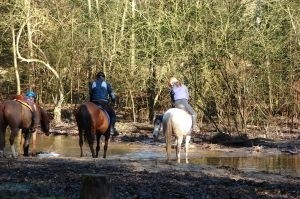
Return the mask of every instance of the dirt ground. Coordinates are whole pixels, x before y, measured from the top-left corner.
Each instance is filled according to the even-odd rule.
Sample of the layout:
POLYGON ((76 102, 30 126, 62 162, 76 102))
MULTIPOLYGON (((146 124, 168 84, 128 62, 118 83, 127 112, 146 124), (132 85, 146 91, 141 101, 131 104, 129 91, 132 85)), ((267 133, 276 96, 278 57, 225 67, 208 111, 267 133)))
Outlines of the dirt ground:
MULTIPOLYGON (((223 166, 202 166, 184 163, 180 164, 173 162, 168 163, 164 160, 149 160, 145 159, 131 160, 104 158, 94 159, 89 157, 79 158, 64 158, 60 157, 52 158, 23 157, 21 156, 16 159, 6 158, 0 159, 0 198, 79 198, 82 185, 82 175, 89 174, 105 175, 110 177, 112 186, 113 198, 192 198, 202 199, 219 198, 225 199, 230 198, 300 198, 300 177, 268 172, 242 171, 234 168, 223 166)), ((296 133, 283 136, 278 139, 256 138, 252 139, 242 136, 214 135, 203 133, 193 136, 193 143, 212 150, 226 150, 241 147, 250 147, 254 150, 263 150, 264 148, 280 150, 284 153, 291 154, 299 156, 300 143, 299 134, 296 133)), ((151 139, 151 125, 125 124, 120 124, 117 127, 121 134, 115 140, 122 142, 132 142, 139 141, 143 139, 151 139)), ((73 124, 58 126, 52 130, 52 134, 77 134, 73 124)))

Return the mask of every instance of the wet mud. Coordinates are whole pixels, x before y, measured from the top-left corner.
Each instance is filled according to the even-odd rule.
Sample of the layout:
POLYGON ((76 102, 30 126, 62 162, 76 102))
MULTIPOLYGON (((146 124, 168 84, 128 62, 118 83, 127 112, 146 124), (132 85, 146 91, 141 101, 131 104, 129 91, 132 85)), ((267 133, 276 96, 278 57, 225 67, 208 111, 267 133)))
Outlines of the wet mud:
MULTIPOLYGON (((82 185, 82 175, 89 174, 105 175, 111 177, 112 191, 113 198, 198 198, 218 198, 293 198, 300 198, 300 177, 279 173, 255 171, 244 171, 234 168, 226 166, 207 166, 183 163, 179 164, 174 161, 168 162, 163 159, 142 159, 103 158, 93 159, 90 157, 53 157, 49 158, 27 157, 20 156, 16 159, 8 158, 0 158, 0 198, 79 198, 82 185)), ((297 152, 300 143, 298 139, 294 139, 275 141, 264 139, 248 139, 236 141, 236 140, 231 141, 225 138, 213 141, 202 135, 194 135, 193 143, 199 145, 204 149, 215 150, 233 150, 236 148, 247 150, 247 147, 257 151, 268 148, 268 150, 278 150, 289 155, 293 155, 300 156, 297 152), (226 140, 226 144, 221 144, 220 140, 226 140), (243 142, 243 144, 234 146, 234 144, 243 142), (294 151, 294 154, 287 151, 294 151)), ((132 129, 122 133, 114 140, 120 142, 142 142, 152 137, 149 134, 150 129, 133 133, 132 129)))

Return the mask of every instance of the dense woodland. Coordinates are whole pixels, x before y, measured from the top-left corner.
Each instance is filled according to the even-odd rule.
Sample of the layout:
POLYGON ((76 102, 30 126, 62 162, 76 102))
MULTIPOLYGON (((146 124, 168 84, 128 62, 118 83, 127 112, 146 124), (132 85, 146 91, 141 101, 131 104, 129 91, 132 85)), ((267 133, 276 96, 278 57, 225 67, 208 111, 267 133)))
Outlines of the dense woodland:
POLYGON ((118 96, 117 111, 126 115, 126 120, 151 122, 154 115, 163 112, 171 106, 168 87, 168 79, 174 75, 189 87, 191 96, 191 103, 198 113, 200 122, 214 122, 222 131, 247 133, 247 126, 259 126, 263 128, 283 122, 290 125, 296 123, 299 118, 300 98, 300 0, 294 0, 114 0, 1 0, 0 5, 0 80, 1 88, 0 99, 4 100, 15 94, 24 92, 28 89, 34 89, 38 95, 38 102, 45 106, 52 106, 54 114, 54 121, 61 122, 61 110, 66 106, 70 107, 88 100, 88 84, 99 70, 104 71, 109 82, 111 82, 118 96))

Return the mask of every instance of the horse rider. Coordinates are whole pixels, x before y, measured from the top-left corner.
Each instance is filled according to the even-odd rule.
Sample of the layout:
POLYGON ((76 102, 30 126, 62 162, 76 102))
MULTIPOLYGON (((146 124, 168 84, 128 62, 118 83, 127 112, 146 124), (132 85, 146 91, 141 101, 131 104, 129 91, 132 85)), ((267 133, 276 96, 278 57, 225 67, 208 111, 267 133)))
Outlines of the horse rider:
POLYGON ((30 90, 26 92, 24 100, 29 104, 32 109, 32 124, 30 128, 31 132, 34 132, 38 126, 37 108, 36 105, 35 100, 36 102, 36 93, 30 90))
POLYGON ((105 74, 102 72, 98 72, 96 76, 96 80, 90 82, 89 87, 89 91, 90 101, 101 107, 106 110, 110 117, 110 134, 113 136, 119 135, 115 128, 116 119, 116 115, 112 105, 114 105, 116 100, 116 96, 114 91, 110 83, 105 80, 105 74), (109 103, 109 99, 110 97, 111 104, 109 103))
POLYGON ((169 81, 170 93, 171 100, 174 107, 179 108, 184 110, 190 114, 192 118, 192 132, 200 132, 200 131, 197 125, 197 114, 191 106, 188 101, 189 99, 189 92, 187 87, 183 84, 176 79, 178 78, 172 77, 171 77, 169 81))

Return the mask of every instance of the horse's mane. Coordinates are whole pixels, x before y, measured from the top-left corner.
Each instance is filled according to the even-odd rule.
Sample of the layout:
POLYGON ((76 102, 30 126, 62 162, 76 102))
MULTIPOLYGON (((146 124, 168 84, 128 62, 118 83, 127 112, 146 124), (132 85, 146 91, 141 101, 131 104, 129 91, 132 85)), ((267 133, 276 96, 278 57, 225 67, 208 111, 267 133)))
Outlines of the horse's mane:
POLYGON ((163 117, 163 114, 159 114, 161 115, 156 115, 154 119, 153 123, 156 123, 158 121, 162 121, 163 117))

